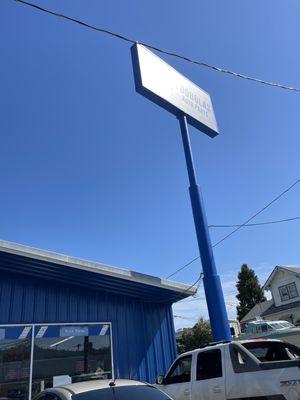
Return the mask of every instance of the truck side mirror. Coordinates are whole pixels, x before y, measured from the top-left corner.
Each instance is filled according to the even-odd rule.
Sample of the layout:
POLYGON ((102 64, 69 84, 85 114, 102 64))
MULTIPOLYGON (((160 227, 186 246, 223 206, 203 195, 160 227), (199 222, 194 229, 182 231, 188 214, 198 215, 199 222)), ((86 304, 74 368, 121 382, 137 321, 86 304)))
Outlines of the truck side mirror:
POLYGON ((164 376, 162 375, 158 375, 156 379, 156 384, 160 385, 164 384, 165 380, 164 376))

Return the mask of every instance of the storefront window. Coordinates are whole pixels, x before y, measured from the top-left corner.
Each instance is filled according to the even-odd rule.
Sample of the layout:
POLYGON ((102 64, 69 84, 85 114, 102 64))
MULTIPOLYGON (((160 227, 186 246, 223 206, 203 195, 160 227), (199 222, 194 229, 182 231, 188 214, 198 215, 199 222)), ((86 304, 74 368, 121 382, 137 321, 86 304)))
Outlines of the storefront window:
POLYGON ((0 327, 0 399, 13 399, 28 400, 30 363, 31 343, 31 338, 32 328, 30 327, 23 326, 19 327, 0 327))
POLYGON ((35 334, 33 360, 33 374, 32 391, 34 396, 44 389, 63 384, 78 382, 85 380, 104 379, 112 378, 110 335, 110 325, 100 324, 94 325, 51 326, 43 325, 35 327, 35 334))
POLYGON ((32 358, 32 397, 41 392, 42 390, 63 384, 79 382, 84 380, 107 379, 112 378, 112 364, 111 331, 110 324, 45 325, 17 326, 0 326, 0 400, 29 400, 31 371, 30 364, 32 358), (32 331, 35 335, 32 341, 32 331))

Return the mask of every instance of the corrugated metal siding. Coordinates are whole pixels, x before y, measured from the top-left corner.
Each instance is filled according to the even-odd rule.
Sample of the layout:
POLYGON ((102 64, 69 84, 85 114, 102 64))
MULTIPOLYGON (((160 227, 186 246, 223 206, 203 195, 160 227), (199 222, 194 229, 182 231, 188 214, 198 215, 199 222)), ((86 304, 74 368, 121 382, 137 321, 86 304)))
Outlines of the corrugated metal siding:
POLYGON ((0 324, 86 322, 112 322, 115 375, 120 378, 138 379, 153 382, 158 374, 164 373, 176 355, 175 338, 171 306, 169 304, 142 302, 126 296, 120 296, 94 290, 88 290, 79 286, 66 285, 53 281, 47 281, 4 271, 0 271, 0 324))

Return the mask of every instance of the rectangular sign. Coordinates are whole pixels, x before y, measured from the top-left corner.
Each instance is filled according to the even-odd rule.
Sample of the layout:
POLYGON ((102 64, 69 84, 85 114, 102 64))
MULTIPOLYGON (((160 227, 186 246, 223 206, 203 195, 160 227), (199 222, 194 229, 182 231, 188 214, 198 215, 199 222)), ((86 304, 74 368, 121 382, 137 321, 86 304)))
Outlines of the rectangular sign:
POLYGON ((173 114, 185 113, 188 123, 211 137, 218 135, 219 131, 215 117, 210 95, 192 82, 168 64, 145 47, 136 43, 131 49, 134 73, 136 91, 173 114))
POLYGON ((88 326, 64 326, 60 328, 60 337, 79 336, 89 336, 89 333, 88 326))

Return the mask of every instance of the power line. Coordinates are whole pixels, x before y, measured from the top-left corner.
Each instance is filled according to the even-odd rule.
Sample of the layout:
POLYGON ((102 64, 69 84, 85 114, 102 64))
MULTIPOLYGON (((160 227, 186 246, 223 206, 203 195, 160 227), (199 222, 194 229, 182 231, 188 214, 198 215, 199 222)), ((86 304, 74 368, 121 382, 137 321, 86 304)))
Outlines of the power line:
MULTIPOLYGON (((300 88, 294 87, 289 86, 285 84, 276 83, 253 77, 240 73, 235 72, 230 70, 215 66, 202 61, 198 61, 186 56, 180 54, 165 50, 150 44, 144 42, 138 42, 143 45, 148 48, 156 51, 160 53, 168 55, 185 61, 193 64, 207 68, 211 70, 223 73, 229 75, 258 83, 291 91, 300 92, 300 88)), ((124 35, 102 28, 93 25, 58 12, 50 10, 33 3, 23 0, 13 0, 17 2, 36 9, 43 12, 50 14, 57 17, 62 18, 80 25, 93 30, 109 35, 113 37, 133 44, 139 41, 132 39, 124 35)))
POLYGON ((184 319, 185 320, 189 320, 193 321, 197 319, 197 317, 193 318, 191 318, 179 315, 173 315, 174 318, 184 319))
POLYGON ((298 217, 294 217, 278 220, 268 221, 257 223, 253 223, 242 225, 237 224, 219 225, 210 225, 207 227, 212 228, 221 228, 238 227, 242 227, 240 226, 246 227, 250 227, 266 225, 275 224, 293 221, 298 220, 300 219, 300 216, 296 216, 298 217))
MULTIPOLYGON (((184 294, 186 293, 195 286, 201 281, 203 277, 203 273, 201 272, 198 278, 184 291, 181 293, 184 294)), ((199 286, 197 286, 195 294, 196 296, 199 286)))
MULTIPOLYGON (((244 222, 243 224, 239 225, 232 231, 217 242, 212 246, 213 248, 217 246, 234 234, 243 227, 247 226, 247 224, 257 216, 260 214, 277 201, 288 192, 295 186, 300 182, 300 181, 299 177, 295 182, 277 196, 266 205, 253 215, 244 222)), ((188 262, 174 271, 172 274, 168 275, 167 279, 175 275, 189 266, 194 262, 200 258, 200 256, 199 255, 188 262)))
POLYGON ((221 239, 212 246, 216 247, 239 230, 246 225, 252 220, 268 208, 277 201, 288 192, 295 186, 300 182, 300 181, 299 177, 295 182, 277 196, 266 205, 257 212, 254 214, 243 223, 221 239))
MULTIPOLYGON (((194 295, 196 295, 200 285, 200 283, 203 278, 203 273, 201 272, 196 280, 182 292, 181 293, 182 295, 186 294, 189 290, 196 286, 196 289, 194 295)), ((178 298, 176 297, 174 297, 170 299, 170 302, 174 301, 178 302, 178 298)))
POLYGON ((166 277, 166 279, 169 279, 170 278, 176 274, 190 265, 194 262, 199 259, 199 256, 197 256, 191 260, 190 261, 179 268, 171 274, 166 277))
MULTIPOLYGON (((189 298, 181 300, 176 304, 184 304, 188 305, 188 304, 200 301, 206 301, 206 298, 201 296, 199 296, 195 298, 189 298)), ((235 303, 225 301, 225 305, 229 307, 236 307, 238 303, 235 304, 235 303)))
MULTIPOLYGON (((282 223, 287 222, 291 222, 296 220, 300 220, 300 216, 296 216, 298 217, 293 217, 279 220, 260 222, 261 223, 243 224, 231 224, 217 225, 211 224, 213 225, 208 225, 208 228, 220 228, 241 227, 249 227, 262 226, 266 225, 282 223)), ((199 256, 197 256, 181 267, 179 268, 173 273, 166 277, 166 279, 168 279, 184 269, 190 265, 194 262, 199 259, 199 256)))

